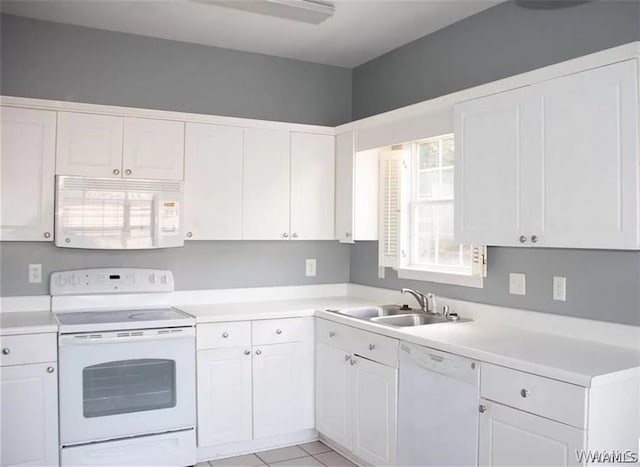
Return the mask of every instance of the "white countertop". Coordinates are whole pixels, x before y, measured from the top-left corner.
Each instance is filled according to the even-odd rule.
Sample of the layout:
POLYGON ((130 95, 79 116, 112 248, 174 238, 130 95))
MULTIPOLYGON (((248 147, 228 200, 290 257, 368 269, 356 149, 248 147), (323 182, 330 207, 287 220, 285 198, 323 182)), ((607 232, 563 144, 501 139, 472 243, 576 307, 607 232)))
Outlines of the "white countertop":
MULTIPOLYGON (((327 309, 343 309, 374 305, 371 301, 345 296, 286 299, 261 301, 186 305, 176 307, 195 317, 198 324, 231 321, 287 318, 313 315, 355 327, 485 362, 496 364, 586 387, 602 385, 615 380, 630 377, 640 377, 640 341, 637 348, 621 347, 541 332, 506 326, 478 319, 470 322, 435 324, 417 327, 393 328, 325 311, 327 309)), ((48 311, 13 311, 0 314, 0 335, 57 332, 58 324, 53 314, 48 311)))
POLYGON ((0 313, 0 336, 4 336, 22 334, 47 333, 56 333, 58 330, 58 323, 53 314, 49 311, 16 311, 10 312, 0 313))

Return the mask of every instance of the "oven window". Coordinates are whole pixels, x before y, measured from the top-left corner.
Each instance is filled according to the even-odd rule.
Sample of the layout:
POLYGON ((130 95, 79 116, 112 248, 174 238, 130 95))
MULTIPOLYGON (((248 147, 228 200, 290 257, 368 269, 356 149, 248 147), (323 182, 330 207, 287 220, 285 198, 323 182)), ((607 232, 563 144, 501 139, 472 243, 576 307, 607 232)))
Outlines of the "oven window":
POLYGON ((88 418, 176 407, 176 370, 175 361, 164 359, 137 359, 108 362, 83 368, 83 417, 88 418))

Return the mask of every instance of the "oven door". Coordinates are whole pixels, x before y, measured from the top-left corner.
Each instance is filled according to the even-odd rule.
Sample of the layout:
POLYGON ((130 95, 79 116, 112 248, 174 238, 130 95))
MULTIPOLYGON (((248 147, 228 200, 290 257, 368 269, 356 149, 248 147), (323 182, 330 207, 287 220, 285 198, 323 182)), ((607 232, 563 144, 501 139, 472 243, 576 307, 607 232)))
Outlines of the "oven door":
POLYGON ((181 429, 195 426, 195 331, 193 327, 124 331, 63 335, 59 336, 60 441, 63 446, 181 429))

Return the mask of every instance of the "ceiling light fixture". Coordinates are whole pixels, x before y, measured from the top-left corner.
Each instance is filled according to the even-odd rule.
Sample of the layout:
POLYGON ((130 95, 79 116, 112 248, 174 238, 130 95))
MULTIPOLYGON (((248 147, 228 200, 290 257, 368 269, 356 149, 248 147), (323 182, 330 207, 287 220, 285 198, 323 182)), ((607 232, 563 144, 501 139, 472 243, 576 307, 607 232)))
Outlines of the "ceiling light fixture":
POLYGON ((316 25, 321 23, 335 14, 335 6, 328 2, 313 0, 192 0, 192 1, 264 15, 276 17, 316 25))

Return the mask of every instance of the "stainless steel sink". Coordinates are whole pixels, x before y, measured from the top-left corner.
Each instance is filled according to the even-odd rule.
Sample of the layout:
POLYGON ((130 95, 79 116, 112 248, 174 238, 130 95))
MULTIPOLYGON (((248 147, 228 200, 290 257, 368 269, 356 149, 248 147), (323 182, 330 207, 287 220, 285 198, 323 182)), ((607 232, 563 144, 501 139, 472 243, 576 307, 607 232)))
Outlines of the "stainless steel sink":
POLYGON ((451 322, 448 319, 442 316, 434 315, 430 315, 422 313, 410 313, 412 314, 407 314, 392 316, 375 317, 370 320, 379 324, 384 324, 397 327, 418 326, 431 324, 451 322))
POLYGON ((416 312, 406 306, 401 307, 396 305, 386 305, 382 306, 366 307, 339 310, 325 310, 354 318, 365 320, 379 324, 394 327, 408 327, 442 323, 462 322, 470 320, 466 319, 458 319, 448 318, 442 315, 438 315, 421 312, 416 312))

